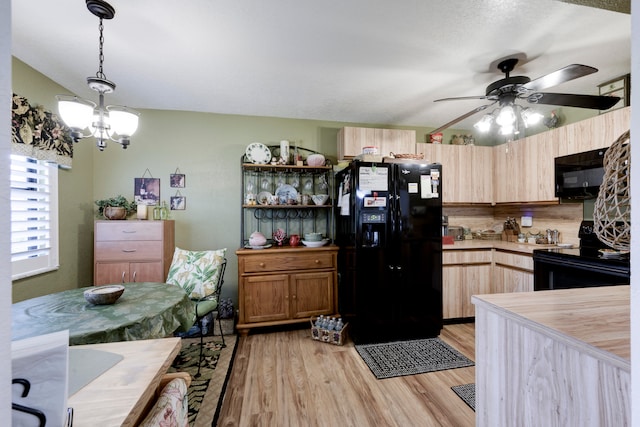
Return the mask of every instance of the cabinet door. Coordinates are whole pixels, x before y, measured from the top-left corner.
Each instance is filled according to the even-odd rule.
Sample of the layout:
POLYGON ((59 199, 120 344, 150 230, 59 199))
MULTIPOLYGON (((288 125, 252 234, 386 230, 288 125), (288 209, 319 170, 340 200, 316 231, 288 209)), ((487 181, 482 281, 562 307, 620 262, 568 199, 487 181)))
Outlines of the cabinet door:
POLYGON ((522 161, 521 150, 518 141, 513 141, 494 147, 494 168, 496 172, 494 175, 494 191, 496 203, 505 203, 517 201, 522 191, 520 183, 522 179, 522 161))
POLYGON ((382 129, 355 127, 344 127, 339 131, 338 138, 338 154, 340 159, 347 158, 351 158, 361 154, 362 154, 364 146, 378 146, 382 139, 382 129))
POLYGON ((289 276, 285 274, 268 275, 247 277, 241 278, 241 290, 238 294, 243 297, 241 315, 242 323, 266 322, 273 321, 286 320, 290 318, 289 276))
POLYGON ((158 261, 159 262, 142 262, 130 263, 130 280, 133 282, 158 282, 162 283, 166 281, 163 269, 162 262, 158 261))
POLYGON ((388 156, 392 153, 399 154, 414 154, 416 151, 416 136, 415 131, 392 129, 382 129, 381 141, 380 142, 379 151, 382 156, 388 156))
POLYGON ((293 318, 306 318, 323 314, 332 314, 336 312, 333 306, 334 294, 333 272, 318 272, 316 273, 303 273, 291 275, 292 297, 292 314, 293 318))
POLYGON ((442 163, 443 203, 491 203, 493 199, 493 180, 494 160, 493 147, 418 143, 416 152, 424 155, 425 160, 429 162, 442 163))
POLYGON ((500 265, 496 265, 494 268, 494 277, 492 289, 492 293, 528 292, 535 290, 533 284, 534 280, 534 276, 532 272, 521 270, 500 265))
POLYGON ((462 288, 461 297, 462 305, 461 309, 462 313, 462 317, 475 317, 475 307, 471 300, 471 295, 478 295, 490 293, 492 267, 489 263, 485 265, 472 265, 463 267, 463 275, 461 287, 462 288))
POLYGON ((443 269, 443 319, 450 319, 462 317, 462 299, 463 267, 458 265, 450 266, 444 265, 442 271, 443 269))
POLYGON ((129 282, 129 262, 98 262, 95 264, 94 283, 96 286, 100 285, 129 282))

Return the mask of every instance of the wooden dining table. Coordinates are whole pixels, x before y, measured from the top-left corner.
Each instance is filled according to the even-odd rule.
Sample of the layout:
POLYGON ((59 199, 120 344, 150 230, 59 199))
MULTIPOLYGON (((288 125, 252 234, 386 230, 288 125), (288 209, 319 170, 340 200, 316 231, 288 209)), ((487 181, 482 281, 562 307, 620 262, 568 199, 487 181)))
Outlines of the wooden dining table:
POLYGON ((112 305, 93 305, 84 298, 84 291, 94 287, 77 288, 22 301, 12 305, 12 341, 69 329, 69 345, 75 345, 153 339, 171 336, 177 331, 188 331, 195 321, 195 306, 183 289, 177 286, 164 283, 141 282, 137 283, 124 283, 125 290, 121 297, 112 305))

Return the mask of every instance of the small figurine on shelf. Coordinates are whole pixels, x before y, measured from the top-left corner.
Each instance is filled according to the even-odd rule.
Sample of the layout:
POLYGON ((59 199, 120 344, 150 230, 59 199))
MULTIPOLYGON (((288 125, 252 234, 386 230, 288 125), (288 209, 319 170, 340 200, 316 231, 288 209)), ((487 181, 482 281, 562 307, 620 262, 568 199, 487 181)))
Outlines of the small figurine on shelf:
POLYGON ((273 234, 273 240, 276 242, 278 246, 282 246, 284 241, 286 237, 286 234, 284 230, 280 228, 278 228, 273 234))

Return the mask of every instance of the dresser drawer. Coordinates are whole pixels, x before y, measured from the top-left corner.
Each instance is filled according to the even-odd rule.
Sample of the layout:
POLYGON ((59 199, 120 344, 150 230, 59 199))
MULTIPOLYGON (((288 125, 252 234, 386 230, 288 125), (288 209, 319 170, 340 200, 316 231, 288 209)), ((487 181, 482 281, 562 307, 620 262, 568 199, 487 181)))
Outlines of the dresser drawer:
POLYGON ((145 221, 130 221, 125 220, 121 221, 108 221, 96 222, 95 229, 95 241, 123 241, 146 240, 163 240, 164 227, 163 222, 145 221))
POLYGON ((318 252, 308 254, 287 254, 247 256, 242 256, 240 268, 242 273, 278 272, 298 270, 336 268, 333 253, 325 252, 318 252))
POLYGON ((125 262, 143 260, 162 260, 163 252, 162 245, 158 245, 156 241, 150 241, 108 242, 104 241, 102 242, 95 242, 95 261, 123 261, 125 262))

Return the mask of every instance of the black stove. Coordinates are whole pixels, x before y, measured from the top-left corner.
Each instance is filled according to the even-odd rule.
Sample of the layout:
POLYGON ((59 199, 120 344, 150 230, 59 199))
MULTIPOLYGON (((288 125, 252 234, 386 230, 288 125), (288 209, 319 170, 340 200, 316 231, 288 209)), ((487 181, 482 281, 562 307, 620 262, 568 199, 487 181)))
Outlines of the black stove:
POLYGON ((603 255, 601 249, 611 249, 599 240, 594 232, 593 221, 582 221, 578 234, 580 241, 580 247, 573 249, 563 249, 559 248, 534 250, 533 254, 534 266, 534 290, 540 290, 630 284, 630 258, 629 254, 616 257, 608 257, 603 255))

